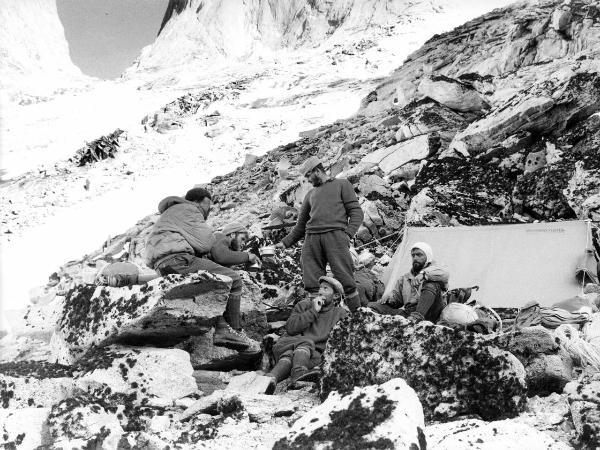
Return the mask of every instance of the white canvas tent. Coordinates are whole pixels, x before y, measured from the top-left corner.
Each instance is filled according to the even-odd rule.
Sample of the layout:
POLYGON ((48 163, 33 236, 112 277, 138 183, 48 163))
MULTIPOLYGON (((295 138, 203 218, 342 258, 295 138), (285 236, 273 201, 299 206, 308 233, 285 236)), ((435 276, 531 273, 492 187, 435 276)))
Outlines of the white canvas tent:
POLYGON ((477 285, 481 288, 471 296, 489 307, 519 307, 532 300, 538 300, 542 306, 549 306, 558 301, 575 296, 581 292, 581 286, 575 278, 575 271, 587 248, 591 247, 591 233, 589 222, 581 221, 462 227, 407 228, 403 239, 383 276, 383 281, 386 287, 385 294, 391 292, 397 280, 411 268, 410 246, 416 242, 426 242, 432 246, 435 260, 450 270, 450 289, 477 285))

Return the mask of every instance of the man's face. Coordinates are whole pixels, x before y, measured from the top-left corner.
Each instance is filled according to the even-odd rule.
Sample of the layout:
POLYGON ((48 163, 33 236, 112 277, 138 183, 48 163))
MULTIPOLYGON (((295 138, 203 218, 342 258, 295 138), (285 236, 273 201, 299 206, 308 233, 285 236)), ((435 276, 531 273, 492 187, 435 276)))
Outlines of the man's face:
POLYGON ((205 220, 207 219, 211 210, 212 206, 212 202, 209 198, 204 198, 201 202, 197 202, 203 214, 205 220))
POLYGON ((232 234, 232 240, 230 246, 231 250, 238 251, 239 251, 244 248, 249 236, 248 233, 244 232, 237 232, 232 234))
POLYGON ((309 183, 316 187, 322 184, 322 180, 321 179, 319 170, 315 168, 305 174, 305 177, 309 183))
POLYGON ((332 303, 335 295, 335 292, 333 288, 329 283, 325 282, 321 282, 320 284, 319 291, 319 295, 320 295, 325 298, 325 300, 324 305, 328 305, 332 303))
POLYGON ((427 257, 423 251, 419 249, 416 248, 411 250, 412 264, 413 269, 415 272, 419 271, 423 269, 427 260, 427 257))

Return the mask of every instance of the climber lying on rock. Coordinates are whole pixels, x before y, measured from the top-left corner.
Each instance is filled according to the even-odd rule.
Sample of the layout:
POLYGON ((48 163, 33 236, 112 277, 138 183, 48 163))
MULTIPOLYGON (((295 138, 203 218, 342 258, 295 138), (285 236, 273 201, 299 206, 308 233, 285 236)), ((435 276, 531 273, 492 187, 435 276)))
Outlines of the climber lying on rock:
POLYGON ((426 320, 435 323, 438 319, 445 305, 443 294, 448 289, 449 272, 434 263, 432 249, 427 243, 420 242, 414 244, 411 249, 412 265, 411 270, 399 279, 390 295, 385 295, 377 302, 368 303, 368 307, 381 314, 394 315, 402 315, 416 321, 426 320))
POLYGON ((272 385, 273 391, 276 384, 291 375, 291 388, 295 387, 296 381, 317 381, 319 374, 318 366, 321 360, 321 356, 330 333, 336 323, 348 314, 344 308, 335 306, 335 302, 340 300, 344 290, 342 284, 333 277, 323 276, 319 278, 319 290, 317 296, 304 299, 296 304, 286 324, 286 332, 275 344, 273 348, 276 364, 267 375, 273 378, 272 385))

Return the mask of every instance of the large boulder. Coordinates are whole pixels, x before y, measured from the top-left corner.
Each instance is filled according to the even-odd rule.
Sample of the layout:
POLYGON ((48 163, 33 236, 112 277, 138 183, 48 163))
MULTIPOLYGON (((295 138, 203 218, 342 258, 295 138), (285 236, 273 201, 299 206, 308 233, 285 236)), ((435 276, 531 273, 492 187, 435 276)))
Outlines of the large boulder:
POLYGON ((506 450, 539 449, 567 450, 573 448, 564 442, 559 441, 549 435, 526 424, 520 423, 515 419, 490 422, 474 419, 470 419, 428 426, 425 431, 428 445, 434 450, 451 450, 468 448, 474 450, 490 450, 501 449, 506 450))
POLYGON ((433 133, 420 135, 403 141, 392 146, 383 148, 370 153, 362 159, 361 163, 368 163, 377 164, 386 175, 407 163, 414 160, 422 160, 435 153, 440 148, 440 139, 436 132, 433 133))
POLYGON ((403 379, 395 378, 379 386, 357 387, 347 395, 342 395, 337 392, 332 392, 324 403, 314 408, 296 421, 287 436, 275 443, 272 450, 295 449, 345 448, 369 448, 419 450, 425 450, 427 446, 424 435, 424 420, 422 407, 413 389, 403 379))
POLYGON ((460 111, 465 111, 478 112, 488 107, 487 103, 477 91, 472 87, 455 79, 443 76, 429 76, 422 79, 418 87, 418 94, 433 99, 446 106, 452 109, 460 111))
POLYGON ((134 348, 115 346, 99 348, 81 360, 78 366, 79 371, 76 377, 76 383, 81 389, 90 393, 105 392, 112 394, 123 394, 129 397, 134 404, 144 404, 171 405, 176 400, 197 392, 197 386, 194 378, 189 356, 185 351, 177 349, 145 348, 134 348))
POLYGON ((321 397, 325 398, 331 391, 350 392, 354 387, 383 383, 394 378, 403 378, 415 390, 421 401, 426 419, 447 420, 461 414, 478 414, 486 419, 515 416, 524 409, 526 394, 525 372, 521 363, 510 353, 499 349, 476 334, 434 325, 428 321, 415 324, 400 316, 380 315, 362 307, 355 314, 340 322, 332 331, 323 355, 321 387, 321 397))
POLYGON ((254 340, 252 347, 245 351, 238 351, 213 345, 213 336, 214 332, 212 330, 205 334, 197 336, 193 336, 176 346, 176 347, 189 353, 192 366, 195 370, 215 370, 219 371, 238 370, 253 370, 258 368, 262 360, 262 351, 259 343, 254 340))
POLYGON ((25 450, 41 448, 48 448, 52 442, 52 439, 46 423, 50 412, 50 408, 41 408, 31 407, 29 408, 7 409, 0 409, 0 448, 7 449, 20 449, 25 450))
POLYGON ((600 374, 597 373, 591 376, 583 376, 578 380, 568 383, 565 387, 564 391, 568 396, 573 423, 575 427, 579 444, 586 448, 597 448, 600 444, 600 374))
POLYGON ((524 328, 515 332, 505 333, 499 336, 493 341, 497 346, 510 352, 518 358, 525 368, 528 391, 529 395, 547 395, 553 392, 561 392, 566 384, 572 380, 573 364, 571 357, 562 347, 552 331, 540 326, 524 328))
POLYGON ((124 288, 117 288, 89 285, 81 285, 72 290, 66 298, 63 311, 51 343, 55 361, 64 364, 72 364, 91 348, 119 342, 167 345, 189 336, 207 332, 223 312, 231 284, 230 278, 203 271, 185 276, 179 275, 170 275, 152 280, 147 285, 136 285, 124 288))
POLYGON ((52 408, 48 420, 48 428, 54 441, 53 448, 75 449, 80 448, 94 448, 110 450, 117 449, 119 441, 124 431, 115 413, 107 411, 99 403, 88 403, 87 398, 73 397, 63 401, 52 408))
POLYGON ((42 362, 26 361, 28 362, 16 362, 0 364, 0 408, 6 408, 49 407, 73 395, 76 391, 76 387, 72 377, 72 371, 70 367, 42 362))

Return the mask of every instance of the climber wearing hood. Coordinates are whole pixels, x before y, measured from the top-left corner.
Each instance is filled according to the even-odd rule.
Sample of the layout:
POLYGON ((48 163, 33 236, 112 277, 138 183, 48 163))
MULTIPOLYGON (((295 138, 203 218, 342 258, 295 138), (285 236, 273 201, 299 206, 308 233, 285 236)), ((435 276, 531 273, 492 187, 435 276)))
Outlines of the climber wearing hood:
POLYGON ((448 271, 435 264, 433 257, 433 250, 427 243, 419 242, 412 245, 411 249, 412 265, 411 270, 399 279, 391 295, 382 297, 378 302, 372 302, 367 305, 377 313, 392 315, 402 315, 418 321, 427 320, 436 323, 444 306, 443 292, 447 290, 449 277, 448 271))
POLYGON ((212 204, 210 192, 202 188, 194 188, 187 192, 185 198, 173 196, 166 198, 159 203, 160 217, 153 226, 146 242, 146 263, 162 276, 170 274, 189 274, 204 270, 214 274, 225 275, 233 280, 224 314, 218 319, 213 340, 215 345, 227 347, 238 350, 245 350, 252 344, 241 328, 240 315, 240 307, 242 288, 241 278, 236 271, 213 262, 208 257, 215 242, 213 229, 206 223, 212 204))

